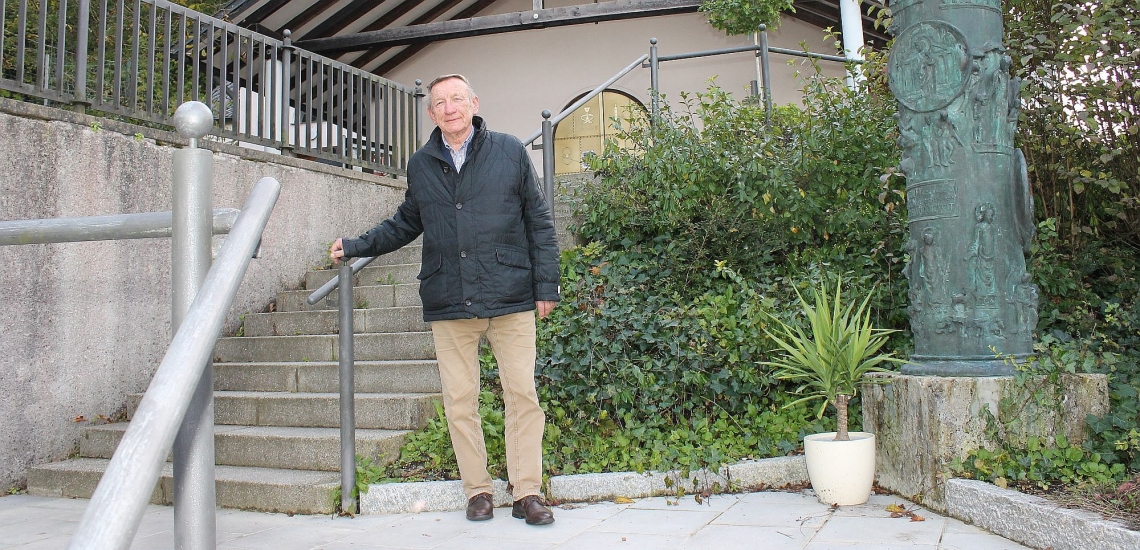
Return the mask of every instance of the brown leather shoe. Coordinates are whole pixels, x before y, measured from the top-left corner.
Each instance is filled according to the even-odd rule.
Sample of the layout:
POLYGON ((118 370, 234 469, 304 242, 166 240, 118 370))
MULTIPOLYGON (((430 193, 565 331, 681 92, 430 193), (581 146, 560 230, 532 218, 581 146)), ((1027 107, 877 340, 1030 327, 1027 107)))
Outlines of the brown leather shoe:
POLYGON ((471 521, 483 521, 492 519, 494 506, 491 493, 480 493, 470 498, 468 504, 466 512, 466 518, 471 521))
POLYGON ((537 495, 528 495, 514 502, 512 513, 513 518, 525 519, 527 524, 532 525, 546 525, 554 522, 554 518, 552 513, 537 495))

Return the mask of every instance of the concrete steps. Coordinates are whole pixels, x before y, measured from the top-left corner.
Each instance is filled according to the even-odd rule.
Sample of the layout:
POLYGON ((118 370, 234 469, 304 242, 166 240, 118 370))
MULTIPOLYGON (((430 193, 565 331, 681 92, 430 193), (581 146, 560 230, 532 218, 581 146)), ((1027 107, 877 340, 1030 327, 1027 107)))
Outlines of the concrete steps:
MULTIPOLYGON (((357 287, 354 291, 354 309, 405 307, 419 307, 421 304, 418 292, 418 283, 407 283, 403 284, 389 284, 357 287)), ((307 304, 306 299, 313 292, 309 290, 284 291, 278 294, 276 310, 284 312, 301 311, 335 310, 337 294, 335 291, 322 300, 312 305, 307 304)))
MULTIPOLYGON (((339 387, 339 363, 329 362, 256 362, 219 363, 215 365, 215 389, 233 391, 300 392, 315 393, 336 393, 339 387)), ((356 361, 354 377, 357 393, 439 393, 441 389, 437 366, 433 360, 409 360, 405 361, 356 361)))
MULTIPOLYGON (((338 361, 338 335, 326 335, 271 336, 263 337, 236 337, 219 339, 214 352, 215 362, 314 361, 338 361)), ((409 332, 405 333, 373 333, 357 334, 354 340, 354 354, 356 360, 365 361, 392 360, 410 360, 434 358, 434 342, 430 332, 409 332)))
MULTIPOLYGON (((335 300, 306 305, 310 289, 278 292, 274 312, 246 315, 239 336, 220 338, 215 347, 215 449, 218 506, 277 512, 328 513, 334 511, 333 494, 340 484, 339 328, 335 300)), ((407 434, 424 426, 436 413, 440 383, 429 325, 423 321, 417 281, 421 248, 414 245, 380 258, 356 274, 354 320, 356 452, 382 465, 396 459, 407 434)), ((129 423, 85 427, 79 444, 79 458, 35 468, 29 474, 30 494, 89 498, 129 423)), ((170 503, 173 494, 170 463, 152 495, 152 503, 170 503)), ((312 270, 305 278, 305 287, 316 289, 337 274, 333 269, 312 270)), ((127 418, 134 413, 143 395, 128 396, 127 418)))
MULTIPOLYGON (((336 472, 217 465, 216 470, 216 501, 219 506, 259 511, 310 514, 327 514, 336 510, 333 495, 340 482, 340 474, 336 472)), ((36 496, 90 498, 110 460, 99 458, 79 458, 63 462, 44 465, 30 470, 28 475, 29 493, 36 496)), ((172 465, 167 463, 151 497, 151 504, 172 504, 173 490, 172 465)))
MULTIPOLYGON (((322 514, 334 512, 333 493, 340 485, 338 325, 335 290, 330 298, 311 306, 305 302, 309 294, 336 275, 336 269, 313 269, 303 280, 305 289, 279 292, 269 313, 246 315, 239 336, 220 339, 215 348, 215 428, 216 490, 218 506, 272 512, 322 514)), ((395 459, 408 432, 421 428, 436 414, 440 383, 429 325, 423 321, 417 278, 422 250, 418 242, 379 258, 354 276, 354 292, 356 452, 382 465, 395 459)), ((32 495, 89 498, 128 425, 120 423, 86 427, 81 434, 78 458, 32 468, 28 475, 28 491, 32 495)), ((172 468, 169 461, 152 495, 153 503, 168 504, 172 501, 172 468)), ((128 397, 128 415, 133 414, 142 395, 128 397)), ((560 232, 561 246, 572 246, 572 239, 560 232)), ((559 215, 560 230, 568 221, 568 216, 559 215)))
MULTIPOLYGON (((307 393, 252 391, 215 391, 215 425, 224 425, 323 427, 339 427, 339 393, 307 393)), ((423 426, 435 413, 434 402, 438 395, 425 393, 357 393, 355 397, 356 428, 364 429, 414 430, 423 426)), ((142 394, 135 394, 128 397, 128 412, 133 414, 142 398, 142 394)))
MULTIPOLYGON (((312 311, 297 311, 266 313, 247 315, 244 321, 244 337, 265 336, 283 336, 337 334, 339 330, 337 310, 321 310, 312 311)), ((383 308, 359 309, 354 311, 354 328, 357 333, 426 332, 430 330, 429 324, 423 321, 422 308, 416 306, 383 308)))
MULTIPOLYGON (((339 472, 339 428, 305 427, 279 427, 232 425, 215 425, 215 452, 217 465, 269 468, 279 468, 339 472)), ((356 452, 364 456, 378 457, 385 461, 396 457, 407 431, 395 430, 357 429, 356 434, 356 452)), ((84 431, 80 441, 80 454, 85 457, 110 459, 127 428, 129 423, 117 423, 92 427, 84 431)))

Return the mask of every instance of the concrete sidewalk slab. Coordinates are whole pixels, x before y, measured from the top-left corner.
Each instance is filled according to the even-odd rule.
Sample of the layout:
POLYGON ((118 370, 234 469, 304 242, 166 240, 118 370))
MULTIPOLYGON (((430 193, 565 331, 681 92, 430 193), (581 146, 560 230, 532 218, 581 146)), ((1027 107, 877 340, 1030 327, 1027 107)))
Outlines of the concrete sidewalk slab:
MULTIPOLYGON (((366 515, 350 518, 323 516, 292 516, 232 510, 217 510, 217 548, 229 550, 282 549, 372 550, 397 549, 499 550, 522 549, 595 550, 608 548, 722 550, 744 549, 861 550, 892 548, 943 550, 1021 550, 1025 547, 953 519, 934 514, 895 496, 874 495, 865 506, 833 508, 819 503, 810 491, 796 493, 766 492, 713 495, 698 503, 693 496, 644 498, 623 504, 608 502, 568 504, 554 508, 556 520, 553 525, 536 527, 512 518, 509 506, 496 508, 494 519, 484 522, 468 522, 461 511, 366 515), (891 517, 886 506, 901 503, 927 519, 921 522, 891 517)), ((16 495, 0 498, 0 550, 66 549, 89 500, 16 495)), ((173 548, 173 508, 149 505, 131 548, 138 550, 161 550, 173 548)))

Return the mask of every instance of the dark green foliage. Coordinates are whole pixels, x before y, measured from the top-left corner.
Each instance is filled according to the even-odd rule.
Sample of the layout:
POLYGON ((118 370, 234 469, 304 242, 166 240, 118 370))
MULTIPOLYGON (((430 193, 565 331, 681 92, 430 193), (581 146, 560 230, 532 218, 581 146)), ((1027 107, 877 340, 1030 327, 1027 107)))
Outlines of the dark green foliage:
POLYGON ((660 294, 692 298, 706 289, 714 262, 723 262, 749 281, 765 281, 787 276, 796 281, 819 265, 831 265, 830 270, 850 272, 848 279, 869 278, 883 288, 879 302, 872 304, 878 326, 905 326, 905 281, 901 274, 901 247, 905 234, 902 179, 888 175, 898 159, 893 101, 867 89, 847 90, 840 81, 815 75, 806 80, 803 108, 787 106, 776 109, 767 125, 763 108, 750 101, 739 102, 714 85, 704 94, 682 97, 681 108, 664 107, 656 125, 644 116, 625 121, 621 138, 632 147, 623 151, 613 144, 600 156, 590 160, 600 177, 586 187, 581 234, 614 250, 639 250, 670 269, 668 277, 653 281, 660 294))
MULTIPOLYGON (((582 232, 592 244, 563 253, 563 302, 539 325, 540 397, 548 414, 544 456, 549 474, 607 471, 712 467, 730 461, 787 454, 797 448, 805 434, 834 429, 833 417, 820 422, 806 404, 788 407, 790 389, 761 364, 775 346, 764 333, 765 313, 795 323, 795 295, 840 272, 856 296, 881 287, 870 308, 895 324, 905 324, 904 279, 900 276, 903 227, 901 179, 885 175, 895 163, 893 103, 864 90, 852 91, 817 74, 806 80, 804 107, 782 106, 766 125, 763 109, 750 100, 738 101, 718 87, 684 99, 679 112, 666 105, 656 125, 641 117, 623 122, 627 150, 612 146, 592 160, 601 177, 585 187, 582 232)), ((443 420, 436 420, 406 446, 402 468, 418 462, 441 473, 451 460, 443 420)), ((850 411, 858 423, 858 406, 850 411)))
POLYGON ((1140 443, 1129 439, 1139 435, 1136 422, 1135 387, 1112 380, 1114 412, 1102 419, 1089 416, 1089 437, 1082 447, 1071 443, 1061 434, 1063 427, 1056 424, 1051 432, 1058 434, 1052 442, 1033 436, 1026 436, 1026 425, 1041 425, 1050 420, 1057 422, 1064 415, 1063 379, 1067 375, 1093 373, 1116 373, 1118 367, 1135 361, 1135 352, 1120 353, 1121 349, 1101 331, 1084 340, 1074 340, 1063 335, 1061 339, 1045 334, 1035 348, 1037 355, 1015 365, 1018 369, 1013 381, 1017 391, 1001 398, 996 415, 987 408, 982 412, 987 424, 987 439, 999 442, 998 449, 976 449, 950 466, 955 475, 986 480, 1004 486, 1008 484, 1049 490, 1054 483, 1067 486, 1089 484, 1103 485, 1124 480, 1130 471, 1136 471, 1140 443), (1123 409, 1116 406, 1121 397, 1115 394, 1122 388, 1132 396, 1123 409))
POLYGON ((1108 0, 1089 3, 1057 3, 1047 0, 1014 0, 1007 3, 1012 15, 1006 18, 1007 42, 1013 62, 1013 73, 1022 79, 1024 107, 1019 125, 1019 145, 1025 150, 1040 218, 1057 218, 1058 231, 1073 246, 1100 240, 1135 247, 1140 246, 1140 94, 1134 72, 1140 64, 1140 36, 1135 31, 1140 5, 1133 0, 1108 0))
MULTIPOLYGON (((664 105, 659 119, 635 118, 623 121, 624 150, 612 145, 590 161, 600 177, 585 187, 582 232, 593 244, 564 254, 564 300, 540 334, 544 394, 550 397, 551 422, 566 472, 612 467, 610 455, 627 456, 636 467, 696 467, 749 456, 765 456, 797 447, 803 434, 816 429, 805 406, 779 410, 790 401, 788 387, 773 378, 770 368, 760 364, 775 346, 763 332, 764 312, 792 320, 795 291, 813 286, 830 272, 842 272, 861 296, 874 285, 901 285, 899 248, 902 228, 900 179, 884 175, 898 160, 893 144, 893 103, 815 75, 806 81, 804 108, 781 107, 767 124, 764 109, 750 101, 737 101, 715 85, 703 94, 683 97, 679 111, 664 105), (571 430, 597 433, 596 446, 572 437, 575 448, 564 443, 571 430)), ((903 309, 904 287, 898 286, 873 305, 879 310, 903 309)))
POLYGON ((1074 485, 1087 483, 1106 484, 1123 477, 1124 467, 1120 464, 1109 464, 1101 460, 1101 456, 1096 453, 1089 453, 1077 446, 1072 445, 1062 436, 1058 436, 1052 445, 1047 445, 1036 437, 1030 438, 1024 449, 990 451, 985 449, 972 450, 964 460, 951 463, 951 470, 956 476, 990 481, 1003 487, 1011 485, 1017 486, 1025 484, 1042 489, 1049 489, 1053 484, 1074 485))
POLYGON ((1140 387, 1140 312, 1135 304, 1140 288, 1140 97, 1134 70, 1140 63, 1140 40, 1134 31, 1140 15, 1140 4, 1129 0, 1109 0, 1093 3, 1056 3, 1046 0, 1013 0, 1009 5, 1011 16, 1006 18, 1006 43, 1013 61, 1013 74, 1022 79, 1022 112, 1017 143, 1026 153, 1040 225, 1031 263, 1035 281, 1043 289, 1039 333, 1074 362, 1077 371, 1109 374, 1110 412, 1103 418, 1089 418, 1090 438, 1084 446, 1111 464, 1125 464, 1131 472, 1140 471, 1140 448, 1129 438, 1140 426, 1136 395, 1140 387))
POLYGON ((756 347, 764 344, 759 305, 733 298, 733 289, 726 284, 720 294, 711 291, 692 301, 658 292, 659 282, 671 276, 651 256, 634 252, 604 253, 598 244, 568 253, 563 265, 582 270, 565 276, 563 287, 567 298, 549 323, 544 323, 540 355, 545 361, 541 373, 549 382, 550 397, 565 402, 588 403, 591 408, 607 411, 616 420, 632 414, 641 417, 665 417, 684 422, 724 406, 732 413, 743 412, 748 404, 760 405, 775 381, 755 364, 764 350, 756 347))

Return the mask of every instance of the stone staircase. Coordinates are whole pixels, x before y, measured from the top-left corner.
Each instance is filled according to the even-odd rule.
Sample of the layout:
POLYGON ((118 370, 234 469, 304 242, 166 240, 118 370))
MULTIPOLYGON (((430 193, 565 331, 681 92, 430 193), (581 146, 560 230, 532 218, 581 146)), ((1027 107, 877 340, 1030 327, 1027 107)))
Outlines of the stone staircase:
MULTIPOLYGON (((279 292, 274 313, 246 315, 242 337, 221 338, 215 348, 215 436, 217 504, 223 507, 310 514, 329 513, 334 510, 333 492, 340 486, 337 312, 328 300, 311 307, 304 302, 311 290, 279 292)), ((356 452, 383 464, 395 459, 407 433, 423 427, 434 412, 440 389, 430 328, 423 321, 415 276, 419 270, 421 248, 413 245, 378 259, 356 275, 355 312, 356 452)), ((37 467, 28 473, 29 494, 89 498, 128 425, 124 422, 86 427, 81 436, 78 458, 37 467)), ((172 469, 169 461, 151 498, 154 503, 170 504, 172 497, 172 469)), ((335 270, 319 270, 306 274, 306 289, 316 289, 337 274, 335 270)), ((132 415, 143 395, 131 395, 127 412, 132 415)))
MULTIPOLYGON (((340 486, 338 325, 334 290, 329 299, 310 307, 305 301, 312 290, 280 291, 274 313, 246 315, 241 337, 221 338, 215 348, 215 439, 217 504, 222 507, 308 514, 331 513, 335 508, 333 493, 340 486)), ((356 275, 354 320, 356 452, 382 465, 395 460, 408 432, 422 428, 433 415, 441 389, 430 328, 423 320, 416 276, 420 270, 421 250, 418 242, 379 258, 356 275)), ((41 496, 90 498, 128 424, 124 422, 86 427, 80 436, 79 457, 36 467, 28 472, 28 493, 41 496)), ((554 202, 559 246, 563 250, 577 244, 568 230, 572 205, 563 195, 554 202)), ((172 468, 169 459, 150 500, 157 504, 171 504, 173 491, 172 468)), ((305 288, 315 290, 336 275, 336 269, 312 271, 306 275, 305 288)), ((127 417, 133 414, 143 394, 129 396, 127 417)), ((575 186, 588 175, 570 176, 564 185, 575 186)))

